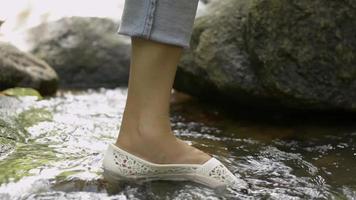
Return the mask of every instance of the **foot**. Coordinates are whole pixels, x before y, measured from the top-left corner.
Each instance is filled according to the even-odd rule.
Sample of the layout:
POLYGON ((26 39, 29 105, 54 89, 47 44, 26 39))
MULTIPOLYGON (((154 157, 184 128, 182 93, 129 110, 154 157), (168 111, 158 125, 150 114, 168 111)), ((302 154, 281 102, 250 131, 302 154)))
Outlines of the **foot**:
POLYGON ((130 137, 119 136, 119 138, 115 145, 124 150, 130 153, 148 161, 153 163, 160 164, 202 164, 207 161, 211 158, 211 156, 196 148, 177 138, 172 134, 166 134, 163 136, 158 137, 152 136, 149 137, 145 136, 151 134, 141 134, 138 136, 135 134, 131 134, 130 137))

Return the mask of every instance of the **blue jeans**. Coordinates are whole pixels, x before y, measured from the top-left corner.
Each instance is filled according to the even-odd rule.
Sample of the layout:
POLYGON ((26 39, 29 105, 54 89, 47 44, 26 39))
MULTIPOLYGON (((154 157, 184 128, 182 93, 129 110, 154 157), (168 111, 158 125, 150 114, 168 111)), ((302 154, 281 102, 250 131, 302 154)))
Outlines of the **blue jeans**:
POLYGON ((173 45, 177 45, 186 49, 190 49, 190 40, 193 28, 194 21, 199 0, 125 0, 124 8, 118 32, 120 34, 139 37, 173 45))

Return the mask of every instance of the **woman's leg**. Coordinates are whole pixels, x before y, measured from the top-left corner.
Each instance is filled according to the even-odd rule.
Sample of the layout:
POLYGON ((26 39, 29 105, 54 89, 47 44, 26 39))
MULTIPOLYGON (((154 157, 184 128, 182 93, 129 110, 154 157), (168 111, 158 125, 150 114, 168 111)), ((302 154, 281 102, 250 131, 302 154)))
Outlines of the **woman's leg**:
MULTIPOLYGON (((221 188, 229 185, 246 190, 247 184, 233 175, 220 161, 176 138, 171 130, 169 113, 171 92, 177 68, 183 49, 189 46, 198 0, 125 0, 125 6, 120 27, 118 33, 131 36, 132 47, 131 52, 130 74, 127 100, 116 146, 145 160, 158 164, 204 164, 195 168, 178 167, 164 168, 175 171, 179 169, 183 170, 180 178, 186 180, 189 173, 190 180, 216 188, 221 188)), ((118 175, 125 178, 142 177, 169 178, 167 177, 177 178, 178 174, 173 174, 164 170, 157 174, 161 170, 131 156, 110 144, 105 154, 103 162, 104 170, 109 177, 118 175), (144 167, 148 171, 142 172, 140 167, 144 167)))
POLYGON ((195 148, 176 138, 171 130, 169 114, 170 100, 171 92, 178 63, 182 53, 182 47, 174 45, 157 42, 137 37, 131 37, 132 45, 128 95, 120 130, 116 145, 125 150, 142 158, 155 163, 165 164, 170 163, 191 163, 200 164, 211 158, 209 155, 195 148))

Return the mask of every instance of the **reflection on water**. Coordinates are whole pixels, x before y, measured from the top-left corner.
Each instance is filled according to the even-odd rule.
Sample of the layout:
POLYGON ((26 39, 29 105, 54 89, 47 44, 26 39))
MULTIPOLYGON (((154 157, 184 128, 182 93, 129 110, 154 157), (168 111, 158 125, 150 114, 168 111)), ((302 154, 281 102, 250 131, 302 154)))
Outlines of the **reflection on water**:
MULTIPOLYGON (((102 178, 101 160, 107 144, 115 140, 123 112, 127 89, 103 90, 96 91, 64 92, 55 97, 39 101, 29 98, 22 98, 16 112, 18 126, 23 126, 28 135, 26 140, 19 140, 11 153, 0 158, 0 199, 152 199, 261 199, 356 199, 356 167, 356 126, 351 122, 320 123, 311 119, 307 122, 258 119, 232 118, 215 108, 207 106, 193 100, 176 100, 172 105, 172 124, 175 134, 201 149, 215 156, 225 163, 235 173, 239 173, 251 186, 251 194, 247 196, 231 192, 223 196, 197 184, 186 182, 157 181, 140 185, 129 184, 111 185, 102 178)), ((0 106, 0 113, 13 108, 0 106)))

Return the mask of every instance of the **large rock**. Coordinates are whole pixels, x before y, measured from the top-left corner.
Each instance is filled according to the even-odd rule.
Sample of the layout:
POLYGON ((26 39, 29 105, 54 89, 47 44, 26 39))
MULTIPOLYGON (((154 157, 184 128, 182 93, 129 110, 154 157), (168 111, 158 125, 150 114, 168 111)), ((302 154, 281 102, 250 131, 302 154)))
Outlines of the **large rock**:
POLYGON ((313 1, 301 0, 226 0, 222 1, 215 1, 209 5, 210 14, 201 17, 196 20, 191 43, 191 50, 185 53, 179 66, 174 88, 187 92, 198 97, 225 101, 229 101, 232 105, 237 104, 268 108, 282 108, 322 110, 356 110, 356 2, 347 0, 342 2, 317 0, 313 1))
POLYGON ((34 28, 29 31, 29 41, 32 43, 31 52, 48 62, 57 72, 61 80, 60 83, 61 87, 70 88, 87 88, 110 87, 115 87, 127 84, 128 79, 130 55, 130 45, 127 37, 121 36, 116 33, 119 24, 108 19, 96 18, 70 17, 72 18, 64 18, 57 21, 44 24, 34 28))
POLYGON ((42 95, 50 95, 55 93, 57 89, 58 83, 58 78, 56 73, 48 64, 41 60, 27 53, 22 52, 15 47, 10 44, 6 43, 0 42, 0 90, 13 87, 29 87, 37 89, 42 95))

